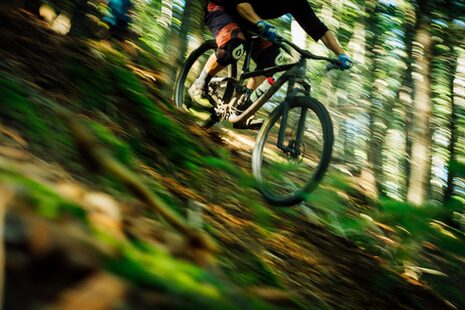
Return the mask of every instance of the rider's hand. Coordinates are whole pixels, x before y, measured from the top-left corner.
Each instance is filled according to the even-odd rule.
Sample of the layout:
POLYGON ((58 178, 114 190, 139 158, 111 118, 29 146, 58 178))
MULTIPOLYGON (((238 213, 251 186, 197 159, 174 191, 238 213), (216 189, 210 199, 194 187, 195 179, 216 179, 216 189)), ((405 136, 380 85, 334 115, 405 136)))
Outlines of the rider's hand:
POLYGON ((353 64, 353 60, 347 55, 345 54, 340 54, 338 57, 338 62, 337 64, 341 70, 351 69, 349 68, 351 68, 353 64))
POLYGON ((257 22, 256 25, 261 35, 267 39, 271 41, 275 41, 277 38, 277 30, 274 26, 263 20, 261 20, 257 22))

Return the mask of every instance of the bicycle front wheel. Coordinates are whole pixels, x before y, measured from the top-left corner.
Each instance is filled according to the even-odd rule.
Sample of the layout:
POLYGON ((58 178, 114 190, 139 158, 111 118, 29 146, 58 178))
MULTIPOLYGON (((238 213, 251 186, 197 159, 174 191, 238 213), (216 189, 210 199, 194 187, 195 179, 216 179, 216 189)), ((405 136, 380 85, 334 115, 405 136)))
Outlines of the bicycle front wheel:
POLYGON ((324 106, 314 98, 300 97, 289 98, 288 106, 287 121, 283 122, 283 117, 285 113, 283 103, 275 109, 262 127, 257 137, 252 159, 253 174, 259 183, 259 189, 267 201, 273 205, 290 206, 298 203, 305 199, 308 194, 316 188, 328 167, 331 157, 333 142, 333 126, 328 112, 324 106))

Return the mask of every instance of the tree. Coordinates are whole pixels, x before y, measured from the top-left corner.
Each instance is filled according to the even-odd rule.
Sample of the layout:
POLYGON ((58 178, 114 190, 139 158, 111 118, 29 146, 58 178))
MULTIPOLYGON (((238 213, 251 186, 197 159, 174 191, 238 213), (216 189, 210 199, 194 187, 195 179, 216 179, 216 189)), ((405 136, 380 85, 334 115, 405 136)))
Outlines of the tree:
POLYGON ((425 202, 427 192, 427 188, 430 165, 430 143, 429 124, 431 112, 430 75, 431 53, 431 44, 432 42, 430 24, 431 1, 422 1, 417 4, 417 18, 414 33, 414 39, 412 51, 414 96, 412 121, 411 124, 411 138, 412 147, 410 157, 410 175, 407 199, 411 203, 419 205, 425 202))

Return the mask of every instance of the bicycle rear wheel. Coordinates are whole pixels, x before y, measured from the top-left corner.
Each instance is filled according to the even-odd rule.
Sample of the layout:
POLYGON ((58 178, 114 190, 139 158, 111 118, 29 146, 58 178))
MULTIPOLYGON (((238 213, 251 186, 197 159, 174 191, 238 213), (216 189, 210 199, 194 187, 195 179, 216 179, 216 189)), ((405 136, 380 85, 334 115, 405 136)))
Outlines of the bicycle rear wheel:
MULTIPOLYGON (((217 121, 213 112, 213 106, 201 106, 192 101, 187 91, 200 74, 210 56, 215 53, 217 46, 215 40, 210 40, 205 42, 198 48, 191 53, 183 65, 176 81, 174 93, 174 100, 178 108, 184 110, 193 116, 194 119, 200 126, 207 127, 211 126, 217 121)), ((209 93, 214 96, 216 100, 226 100, 231 96, 233 91, 227 82, 214 82, 226 78, 237 77, 237 66, 233 64, 226 67, 217 74, 210 84, 209 89, 209 93)))
POLYGON ((328 112, 324 106, 314 98, 300 97, 289 98, 288 107, 288 116, 283 133, 283 147, 278 147, 278 141, 284 110, 284 105, 278 106, 270 115, 258 134, 252 158, 252 167, 254 176, 259 182, 259 190, 267 201, 274 205, 289 206, 294 205, 304 200, 309 193, 314 190, 323 176, 330 162, 334 137, 332 123, 328 112), (299 122, 302 128, 301 143, 298 143, 298 132, 299 122), (295 150, 298 144, 301 151, 297 153, 290 150, 295 150))

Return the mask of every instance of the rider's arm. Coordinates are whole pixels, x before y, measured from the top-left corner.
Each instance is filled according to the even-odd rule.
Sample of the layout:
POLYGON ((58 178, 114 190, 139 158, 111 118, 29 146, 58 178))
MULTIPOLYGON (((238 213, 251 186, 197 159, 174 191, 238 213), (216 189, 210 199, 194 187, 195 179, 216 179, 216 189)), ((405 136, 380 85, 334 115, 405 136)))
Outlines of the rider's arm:
POLYGON ((240 16, 250 22, 254 24, 255 24, 261 20, 263 20, 256 13, 251 4, 246 2, 242 2, 237 5, 237 10, 240 16))
POLYGON ((345 54, 344 51, 339 43, 337 39, 332 32, 328 30, 321 38, 321 40, 325 45, 326 47, 332 51, 337 55, 345 54))
POLYGON ((290 8, 292 15, 299 24, 305 31, 309 35, 313 38, 314 41, 318 41, 324 36, 328 29, 320 20, 316 15, 306 0, 300 0, 298 1, 294 0, 294 2, 290 8))
POLYGON ((344 54, 343 50, 333 33, 324 25, 316 15, 313 10, 310 6, 306 0, 296 1, 293 9, 292 14, 296 20, 307 33, 316 41, 320 40, 324 43, 326 47, 332 51, 337 55, 344 54))

